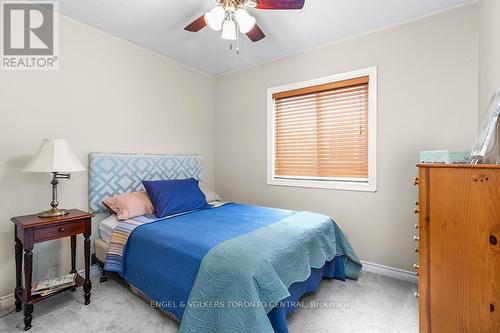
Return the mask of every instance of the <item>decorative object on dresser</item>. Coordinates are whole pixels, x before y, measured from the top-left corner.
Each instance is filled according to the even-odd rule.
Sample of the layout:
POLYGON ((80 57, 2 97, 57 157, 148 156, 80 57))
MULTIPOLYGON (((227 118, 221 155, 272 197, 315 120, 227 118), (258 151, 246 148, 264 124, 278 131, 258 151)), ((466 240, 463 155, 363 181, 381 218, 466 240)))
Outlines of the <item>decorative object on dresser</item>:
POLYGON ((85 305, 90 304, 90 293, 91 289, 90 272, 90 250, 91 220, 94 215, 90 213, 85 212, 75 209, 70 209, 67 215, 48 218, 40 218, 38 214, 15 217, 11 219, 14 223, 15 233, 16 288, 14 292, 15 300, 16 312, 20 311, 24 305, 24 318, 25 330, 29 330, 31 327, 33 308, 33 304, 46 298, 66 290, 75 291, 77 287, 83 286, 84 293, 85 305), (76 274, 75 284, 69 284, 66 288, 62 288, 50 293, 32 295, 32 251, 35 243, 39 243, 50 240, 61 238, 71 236, 71 269, 70 274, 76 274), (83 233, 84 240, 85 278, 81 277, 76 270, 76 236, 83 233), (22 252, 24 248, 24 289, 22 282, 22 261, 23 259, 22 252))
POLYGON ((417 253, 420 261, 414 265, 419 277, 419 291, 415 295, 419 297, 420 333, 487 333, 500 332, 500 245, 497 241, 500 237, 500 165, 472 164, 419 164, 419 176, 414 179, 414 184, 419 187, 419 199, 414 213, 419 214, 419 223, 414 226, 418 229, 418 236, 413 237, 418 243, 417 253))
POLYGON ((449 163, 456 164, 466 164, 470 162, 470 151, 460 151, 438 150, 433 151, 420 151, 420 163, 442 163, 451 164, 449 163))
POLYGON ((500 135, 500 89, 492 98, 489 105, 486 116, 480 129, 478 138, 475 143, 472 152, 471 150, 472 162, 473 164, 480 163, 500 163, 500 149, 497 147, 500 135))
POLYGON ((57 216, 61 216, 69 214, 67 210, 58 208, 57 191, 58 179, 70 179, 70 172, 86 171, 85 167, 80 162, 72 150, 68 142, 63 139, 44 139, 40 147, 35 155, 22 171, 27 172, 50 172, 53 174, 53 178, 51 182, 52 186, 52 196, 51 209, 38 214, 39 217, 47 218, 57 216))

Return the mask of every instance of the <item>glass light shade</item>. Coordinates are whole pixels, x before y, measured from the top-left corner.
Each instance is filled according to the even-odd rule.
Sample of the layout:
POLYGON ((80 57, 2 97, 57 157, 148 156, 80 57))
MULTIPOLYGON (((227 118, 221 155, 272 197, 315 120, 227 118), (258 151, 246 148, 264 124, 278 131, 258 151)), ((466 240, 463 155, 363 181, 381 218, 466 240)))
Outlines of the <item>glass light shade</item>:
POLYGON ((225 16, 225 11, 222 6, 217 6, 205 14, 205 21, 209 27, 213 30, 218 31, 222 28, 222 24, 224 20, 225 16))
POLYGON ((236 30, 236 25, 234 21, 230 20, 225 20, 223 26, 222 30, 222 34, 221 38, 227 40, 235 40, 237 39, 236 30))
POLYGON ((247 11, 243 9, 238 9, 235 13, 235 17, 240 29, 241 33, 247 33, 251 31, 255 25, 256 21, 255 18, 250 15, 249 15, 247 11))
POLYGON ((85 171, 85 167, 80 162, 72 150, 70 145, 65 139, 44 139, 37 152, 31 160, 22 171, 27 172, 63 172, 67 173, 81 171, 85 171))

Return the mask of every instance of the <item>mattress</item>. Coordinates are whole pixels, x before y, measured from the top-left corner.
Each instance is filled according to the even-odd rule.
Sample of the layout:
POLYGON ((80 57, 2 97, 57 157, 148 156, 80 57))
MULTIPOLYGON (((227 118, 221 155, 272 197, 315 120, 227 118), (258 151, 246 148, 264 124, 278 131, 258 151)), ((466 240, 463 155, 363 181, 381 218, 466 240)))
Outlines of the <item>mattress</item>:
POLYGON ((95 253, 97 260, 98 260, 102 263, 104 263, 106 260, 109 244, 104 241, 101 239, 96 239, 94 243, 95 247, 95 253))
POLYGON ((114 215, 111 215, 99 223, 99 231, 101 239, 106 243, 109 244, 111 240, 112 234, 119 222, 114 215))

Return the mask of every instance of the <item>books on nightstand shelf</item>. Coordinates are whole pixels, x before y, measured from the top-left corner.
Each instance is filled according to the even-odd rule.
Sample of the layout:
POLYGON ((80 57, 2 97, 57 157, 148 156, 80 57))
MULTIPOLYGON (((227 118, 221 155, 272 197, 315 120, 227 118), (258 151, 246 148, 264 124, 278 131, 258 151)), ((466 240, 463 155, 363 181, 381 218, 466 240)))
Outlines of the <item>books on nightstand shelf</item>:
POLYGON ((34 295, 38 295, 45 296, 56 292, 62 289, 76 285, 76 279, 77 273, 74 273, 52 279, 49 279, 37 282, 33 284, 31 294, 34 295))

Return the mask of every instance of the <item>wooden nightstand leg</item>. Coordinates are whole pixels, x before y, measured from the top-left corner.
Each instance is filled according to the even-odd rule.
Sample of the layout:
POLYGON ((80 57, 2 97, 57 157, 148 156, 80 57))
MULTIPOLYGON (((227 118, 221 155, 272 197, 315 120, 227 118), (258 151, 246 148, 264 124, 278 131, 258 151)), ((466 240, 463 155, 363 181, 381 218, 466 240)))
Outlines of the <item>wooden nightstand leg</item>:
POLYGON ((24 322, 25 326, 24 330, 29 330, 31 327, 33 309, 33 305, 31 301, 32 272, 32 259, 33 255, 32 252, 33 246, 32 242, 28 242, 25 244, 24 263, 25 287, 26 285, 25 292, 24 315, 24 322))
POLYGON ((85 305, 88 305, 90 302, 91 289, 90 272, 90 233, 85 233, 84 236, 84 242, 85 264, 85 281, 83 286, 85 302, 85 305))
MULTIPOLYGON (((76 268, 76 235, 74 235, 70 237, 71 239, 71 269, 70 273, 77 273, 76 268)), ((71 292, 74 292, 76 289, 76 287, 72 287, 71 292)))
POLYGON ((17 235, 17 227, 18 226, 14 225, 15 229, 15 251, 16 273, 16 286, 14 294, 15 296, 15 311, 18 312, 22 310, 22 301, 18 294, 23 290, 22 283, 22 252, 23 248, 22 244, 17 235))

